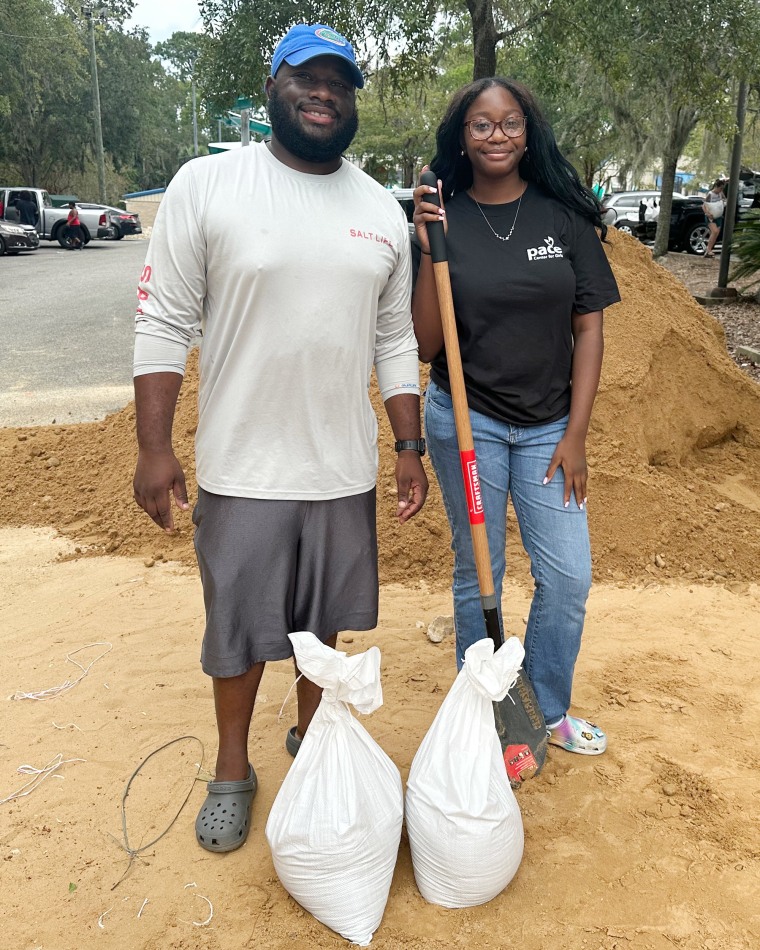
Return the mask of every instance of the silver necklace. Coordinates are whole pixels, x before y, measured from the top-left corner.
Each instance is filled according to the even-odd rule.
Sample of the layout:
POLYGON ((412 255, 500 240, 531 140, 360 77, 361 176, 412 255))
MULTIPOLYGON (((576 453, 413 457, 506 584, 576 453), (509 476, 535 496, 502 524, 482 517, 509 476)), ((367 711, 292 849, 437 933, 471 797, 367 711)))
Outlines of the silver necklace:
POLYGON ((470 196, 475 203, 493 235, 501 241, 508 242, 511 237, 516 225, 523 196, 528 187, 526 186, 520 196, 514 220, 511 228, 509 232, 505 237, 495 231, 485 215, 478 201, 477 201, 470 190, 470 196))

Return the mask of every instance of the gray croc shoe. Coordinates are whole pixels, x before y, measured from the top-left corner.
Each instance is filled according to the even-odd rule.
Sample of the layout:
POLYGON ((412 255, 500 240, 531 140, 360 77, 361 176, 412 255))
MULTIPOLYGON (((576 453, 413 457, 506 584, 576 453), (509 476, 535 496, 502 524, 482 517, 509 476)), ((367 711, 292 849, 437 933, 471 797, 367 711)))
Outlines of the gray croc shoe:
POLYGON ((212 781, 207 784, 207 797, 202 806, 195 823, 196 838, 199 844, 208 851, 217 852, 226 852, 234 850, 243 845, 248 835, 252 802, 257 790, 257 779, 253 766, 249 763, 249 777, 244 780, 221 782, 212 781))
POLYGON ((299 750, 302 743, 302 739, 296 736, 296 731, 297 727, 293 726, 288 731, 285 742, 286 749, 291 756, 295 758, 299 750))

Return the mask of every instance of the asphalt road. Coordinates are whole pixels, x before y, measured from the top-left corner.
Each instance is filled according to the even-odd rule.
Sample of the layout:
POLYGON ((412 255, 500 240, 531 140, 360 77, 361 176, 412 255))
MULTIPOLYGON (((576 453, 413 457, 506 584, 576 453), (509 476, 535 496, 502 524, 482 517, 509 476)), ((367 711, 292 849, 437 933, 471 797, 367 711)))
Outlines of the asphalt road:
POLYGON ((25 426, 58 423, 94 421, 123 406, 132 398, 131 374, 136 287, 149 242, 135 237, 116 242, 93 240, 83 251, 67 251, 45 240, 36 251, 0 258, 0 326, 3 335, 0 350, 0 426, 25 426))

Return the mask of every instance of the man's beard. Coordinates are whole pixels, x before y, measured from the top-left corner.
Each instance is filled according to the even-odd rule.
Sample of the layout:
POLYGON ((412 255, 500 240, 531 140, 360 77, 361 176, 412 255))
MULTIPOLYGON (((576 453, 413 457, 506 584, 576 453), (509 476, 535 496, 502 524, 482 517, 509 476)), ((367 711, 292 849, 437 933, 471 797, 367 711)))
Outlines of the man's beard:
POLYGON ((284 101, 274 86, 270 91, 268 102, 268 111, 273 134, 281 145, 291 154, 304 161, 317 164, 330 162, 341 156, 351 143, 358 129, 358 116, 355 108, 352 116, 338 120, 338 126, 328 135, 320 137, 310 134, 302 127, 294 113, 295 107, 284 101))

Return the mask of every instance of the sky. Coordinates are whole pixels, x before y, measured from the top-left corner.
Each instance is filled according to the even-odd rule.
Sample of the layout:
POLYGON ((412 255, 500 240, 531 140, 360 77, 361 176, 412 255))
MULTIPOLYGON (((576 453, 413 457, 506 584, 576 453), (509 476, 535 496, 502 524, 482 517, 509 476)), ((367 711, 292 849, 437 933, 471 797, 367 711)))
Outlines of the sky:
POLYGON ((166 39, 175 31, 198 31, 201 27, 201 20, 196 0, 146 0, 137 0, 132 18, 125 23, 127 27, 139 26, 147 28, 152 45, 166 39))

